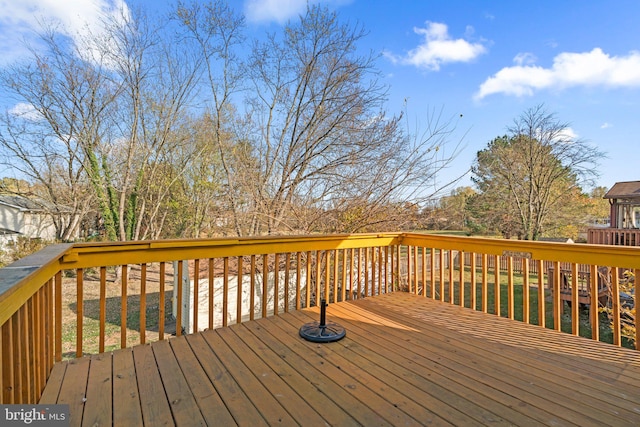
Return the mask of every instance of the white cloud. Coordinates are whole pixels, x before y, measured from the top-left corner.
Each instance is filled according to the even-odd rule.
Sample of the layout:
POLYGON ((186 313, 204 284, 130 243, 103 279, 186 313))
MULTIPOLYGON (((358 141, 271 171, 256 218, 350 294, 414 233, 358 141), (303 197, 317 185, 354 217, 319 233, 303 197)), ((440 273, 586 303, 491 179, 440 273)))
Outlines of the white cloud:
POLYGON ((579 135, 570 127, 566 127, 568 128, 565 128, 557 135, 556 140, 565 142, 576 141, 579 137, 579 135))
POLYGON ((338 5, 350 3, 353 0, 245 0, 244 7, 244 13, 248 21, 253 22, 267 22, 274 21, 280 24, 284 24, 290 19, 304 13, 308 4, 313 4, 320 3, 338 5))
POLYGON ((545 68, 535 65, 516 62, 515 66, 504 68, 483 82, 475 96, 476 99, 481 99, 489 95, 500 93, 517 96, 532 95, 535 91, 545 89, 561 89, 578 86, 631 87, 640 87, 640 52, 634 51, 625 56, 611 56, 605 53, 598 47, 589 52, 579 53, 561 53, 555 57, 551 68, 545 68))
POLYGON ((601 129, 605 129, 613 127, 613 125, 607 122, 603 123, 600 127, 601 129))
POLYGON ((100 30, 102 17, 111 14, 117 16, 123 13, 127 16, 129 10, 124 0, 20 0, 16 1, 0 1, 0 50, 4 54, 0 64, 6 64, 22 56, 26 51, 23 41, 34 43, 35 35, 42 23, 60 24, 60 30, 75 40, 89 29, 99 34, 100 30))
POLYGON ((524 52, 526 53, 520 53, 515 57, 513 61, 518 65, 530 65, 535 63, 537 59, 532 53, 524 52))
MULTIPOLYGON (((457 39, 452 39, 448 33, 448 28, 446 24, 426 21, 426 28, 414 28, 414 33, 424 36, 423 42, 415 48, 411 50, 404 57, 398 57, 388 53, 386 54, 392 61, 424 68, 435 71, 439 71, 441 64, 456 62, 469 62, 486 52, 485 46, 480 43, 473 43, 461 38, 457 39)), ((472 27, 466 27, 466 33, 470 34, 474 33, 472 27)))
POLYGON ((246 0, 244 10, 246 16, 249 21, 256 22, 275 21, 282 24, 292 17, 296 16, 304 12, 307 4, 307 0, 246 0))
POLYGON ((31 104, 22 102, 17 104, 11 108, 8 112, 12 115, 25 119, 29 121, 37 121, 43 118, 43 117, 31 104))

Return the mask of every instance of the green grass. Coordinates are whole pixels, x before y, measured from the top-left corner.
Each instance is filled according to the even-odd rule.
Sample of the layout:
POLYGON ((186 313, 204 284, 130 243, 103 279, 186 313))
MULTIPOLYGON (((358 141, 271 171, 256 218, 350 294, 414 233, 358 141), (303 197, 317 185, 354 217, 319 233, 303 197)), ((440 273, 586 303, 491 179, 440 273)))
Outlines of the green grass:
MULTIPOLYGON (((99 352, 100 315, 99 300, 91 299, 83 301, 83 338, 82 349, 84 354, 95 354, 99 352)), ((121 340, 121 303, 119 297, 108 297, 106 302, 105 325, 105 351, 112 351, 120 348, 121 340)), ((127 338, 127 347, 140 343, 140 295, 129 295, 127 299, 127 315, 126 320, 127 338)), ((63 324, 62 337, 64 358, 74 358, 77 334, 76 321, 77 306, 75 302, 68 305, 70 315, 63 324)), ((159 293, 147 294, 146 308, 145 331, 147 341, 156 341, 158 336, 159 314, 158 308, 159 298, 159 293)), ((165 332, 170 334, 175 326, 175 322, 171 317, 171 292, 165 292, 165 332)))

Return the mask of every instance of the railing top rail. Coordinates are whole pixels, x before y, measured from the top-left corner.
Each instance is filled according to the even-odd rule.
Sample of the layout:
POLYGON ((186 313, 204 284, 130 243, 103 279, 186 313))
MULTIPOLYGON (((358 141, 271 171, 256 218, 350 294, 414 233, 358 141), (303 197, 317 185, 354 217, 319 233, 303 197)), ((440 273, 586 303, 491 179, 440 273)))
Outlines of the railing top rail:
POLYGON ((403 233, 402 244, 430 247, 442 249, 510 256, 541 260, 565 262, 627 268, 640 268, 640 247, 549 242, 499 239, 414 233, 403 233))
POLYGON ((50 245, 35 253, 21 259, 6 267, 0 269, 0 325, 5 323, 22 305, 29 298, 48 280, 60 270, 60 261, 65 253, 74 246, 70 244, 56 244, 50 245))
POLYGON ((401 233, 363 233, 355 234, 287 236, 273 236, 209 239, 192 239, 116 242, 99 242, 51 245, 0 270, 0 324, 4 323, 16 311, 48 280, 62 270, 129 264, 136 264, 189 259, 256 255, 270 253, 326 250, 378 246, 388 246, 398 243, 401 233))
POLYGON ((377 246, 387 246, 399 243, 402 233, 364 233, 359 234, 310 235, 298 236, 269 236, 236 238, 182 240, 167 240, 76 244, 65 254, 62 260, 64 268, 84 268, 102 265, 119 265, 125 263, 133 264, 188 259, 257 255, 268 253, 276 253, 340 249, 377 246))
POLYGON ((275 236, 237 238, 87 243, 51 245, 39 252, 24 258, 0 270, 0 325, 4 322, 49 279, 62 270, 128 264, 137 264, 188 259, 242 256, 276 253, 342 249, 402 244, 498 255, 508 255, 526 258, 607 266, 612 267, 640 268, 640 248, 632 247, 524 241, 418 233, 374 233, 327 235, 275 236))

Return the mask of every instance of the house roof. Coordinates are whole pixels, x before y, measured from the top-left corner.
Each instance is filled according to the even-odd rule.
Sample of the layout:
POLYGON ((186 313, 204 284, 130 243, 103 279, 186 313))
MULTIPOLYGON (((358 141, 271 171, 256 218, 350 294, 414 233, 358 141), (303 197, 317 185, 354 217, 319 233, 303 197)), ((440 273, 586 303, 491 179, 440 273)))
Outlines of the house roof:
POLYGON ((17 208, 22 211, 33 212, 50 212, 59 210, 54 205, 47 201, 39 198, 29 198, 17 195, 0 195, 0 204, 17 208))
POLYGON ((23 234, 21 232, 5 228, 0 228, 0 236, 8 235, 23 234))
POLYGON ((615 183, 613 187, 602 197, 606 199, 625 198, 636 198, 640 199, 640 181, 630 181, 628 182, 619 182, 615 183))

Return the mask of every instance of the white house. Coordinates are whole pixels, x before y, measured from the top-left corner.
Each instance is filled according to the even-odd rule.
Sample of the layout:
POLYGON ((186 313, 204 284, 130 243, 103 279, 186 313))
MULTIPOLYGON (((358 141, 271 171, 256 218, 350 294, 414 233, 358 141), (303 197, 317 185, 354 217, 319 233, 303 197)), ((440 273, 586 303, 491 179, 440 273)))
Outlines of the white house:
POLYGON ((0 195, 0 243, 3 244, 20 236, 32 238, 40 238, 46 240, 54 240, 56 237, 56 230, 52 218, 48 212, 47 208, 49 205, 46 201, 39 199, 33 199, 15 195, 0 195))

